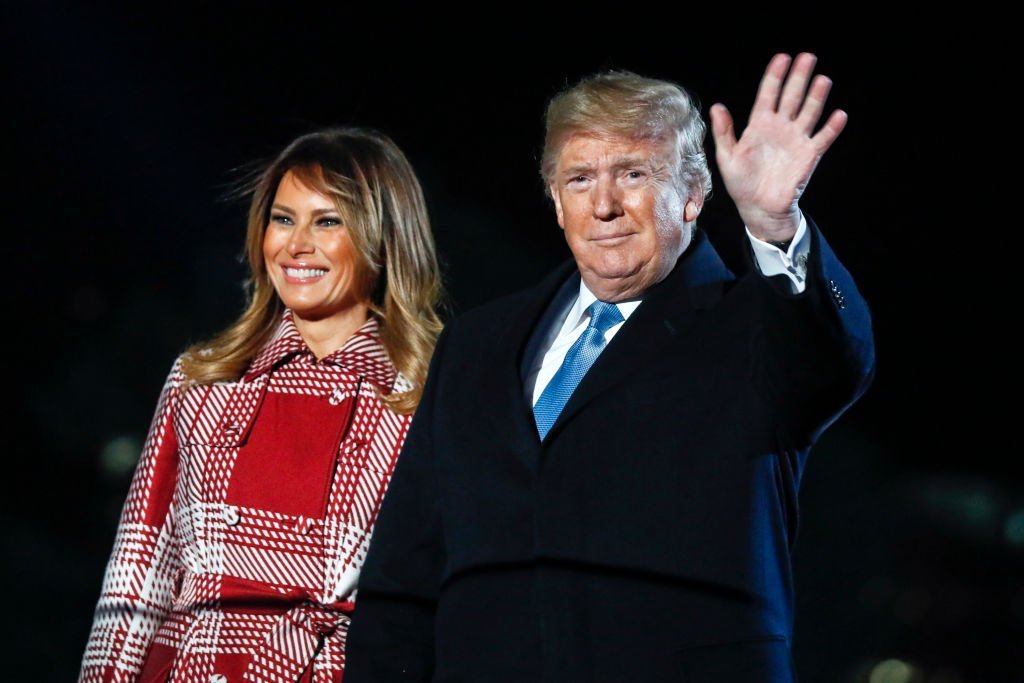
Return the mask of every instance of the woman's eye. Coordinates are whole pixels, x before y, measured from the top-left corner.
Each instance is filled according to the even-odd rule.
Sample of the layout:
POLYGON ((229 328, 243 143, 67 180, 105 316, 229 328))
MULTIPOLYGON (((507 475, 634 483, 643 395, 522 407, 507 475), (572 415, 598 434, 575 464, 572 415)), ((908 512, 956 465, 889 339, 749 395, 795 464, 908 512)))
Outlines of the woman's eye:
POLYGON ((337 226, 341 224, 341 220, 339 218, 331 216, 320 218, 317 222, 318 225, 324 227, 330 227, 337 226))
POLYGON ((291 219, 289 216, 281 214, 271 214, 270 218, 271 222, 287 225, 291 225, 292 223, 291 219))

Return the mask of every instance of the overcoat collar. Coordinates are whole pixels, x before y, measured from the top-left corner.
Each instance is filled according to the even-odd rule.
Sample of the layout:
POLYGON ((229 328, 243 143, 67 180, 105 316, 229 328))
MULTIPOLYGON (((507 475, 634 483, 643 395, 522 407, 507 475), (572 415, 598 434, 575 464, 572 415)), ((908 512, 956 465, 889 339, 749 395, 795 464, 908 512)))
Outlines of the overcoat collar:
POLYGON ((702 232, 698 234, 667 277, 646 291, 641 304, 608 344, 583 378, 549 431, 545 441, 556 438, 559 431, 588 403, 602 393, 615 387, 649 366, 660 363, 670 351, 667 347, 692 324, 696 310, 713 307, 722 295, 722 284, 734 277, 702 232))
MULTIPOLYGON (((735 278, 703 233, 699 232, 667 277, 645 293, 641 304, 614 337, 582 380, 545 439, 545 444, 557 438, 560 429, 596 396, 613 387, 659 357, 667 345, 690 324, 695 310, 713 306, 721 296, 721 283, 735 278)), ((539 351, 539 342, 578 292, 580 276, 574 260, 568 259, 529 292, 524 303, 509 316, 505 334, 496 343, 497 358, 502 359, 492 375, 492 395, 500 398, 496 405, 508 406, 507 410, 487 411, 498 423, 499 432, 512 438, 507 442, 532 468, 536 467, 540 441, 523 382, 524 372, 539 351)))
MULTIPOLYGON (((322 358, 319 362, 336 365, 370 381, 385 395, 392 392, 398 374, 380 340, 379 322, 371 315, 364 324, 352 334, 340 348, 322 358)), ((286 309, 273 335, 251 362, 244 381, 248 382, 265 373, 297 354, 313 355, 294 324, 292 311, 286 309)))

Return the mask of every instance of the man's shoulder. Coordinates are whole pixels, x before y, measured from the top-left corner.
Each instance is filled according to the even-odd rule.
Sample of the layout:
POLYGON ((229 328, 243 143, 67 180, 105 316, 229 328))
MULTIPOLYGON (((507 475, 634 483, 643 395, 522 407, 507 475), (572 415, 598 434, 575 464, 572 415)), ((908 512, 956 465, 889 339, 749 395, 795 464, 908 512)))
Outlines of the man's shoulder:
POLYGON ((573 261, 567 260, 560 264, 541 280, 535 284, 520 288, 457 312, 452 319, 461 328, 472 328, 497 324, 507 324, 511 317, 526 309, 541 306, 551 300, 566 281, 578 272, 573 261))
POLYGON ((457 312, 452 319, 452 323, 458 323, 460 328, 468 328, 491 324, 497 321, 506 320, 524 307, 534 303, 538 297, 538 289, 535 285, 497 296, 485 302, 479 303, 457 312))

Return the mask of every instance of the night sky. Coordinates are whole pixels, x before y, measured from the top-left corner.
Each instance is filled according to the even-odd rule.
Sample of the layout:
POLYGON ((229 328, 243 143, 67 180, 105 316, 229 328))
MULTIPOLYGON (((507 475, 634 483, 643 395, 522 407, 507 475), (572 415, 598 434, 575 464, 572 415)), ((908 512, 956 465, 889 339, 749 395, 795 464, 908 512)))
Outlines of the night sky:
MULTIPOLYGON (((802 683, 995 683, 1024 680, 1024 490, 984 385, 1008 383, 1003 336, 990 335, 977 306, 987 296, 980 258, 961 255, 971 225, 963 204, 977 189, 969 146, 984 144, 969 130, 960 59, 933 34, 903 42, 914 27, 884 26, 860 8, 830 27, 797 27, 791 17, 757 18, 741 32, 730 9, 703 18, 676 8, 618 8, 614 15, 579 6, 532 12, 515 7, 472 14, 378 2, 372 10, 252 2, 203 7, 42 2, 11 9, 0 29, 8 240, 7 376, 15 396, 7 417, 4 571, 13 613, 4 622, 5 668, 39 680, 72 681, 77 670, 121 504, 164 377, 180 350, 228 325, 243 305, 245 203, 225 197, 244 166, 271 156, 298 134, 329 124, 365 125, 387 132, 406 152, 423 181, 449 295, 445 317, 534 283, 569 254, 537 174, 545 102, 556 90, 595 70, 621 68, 678 82, 694 93, 704 110, 723 101, 742 127, 764 67, 775 52, 813 51, 835 84, 827 107, 847 110, 850 124, 818 167, 800 206, 815 219, 873 307, 879 372, 868 394, 831 428, 812 455, 801 492, 801 529, 796 548, 797 617, 794 653, 802 683)), ((699 221, 729 264, 740 268, 741 224, 713 165, 715 190, 699 221)))

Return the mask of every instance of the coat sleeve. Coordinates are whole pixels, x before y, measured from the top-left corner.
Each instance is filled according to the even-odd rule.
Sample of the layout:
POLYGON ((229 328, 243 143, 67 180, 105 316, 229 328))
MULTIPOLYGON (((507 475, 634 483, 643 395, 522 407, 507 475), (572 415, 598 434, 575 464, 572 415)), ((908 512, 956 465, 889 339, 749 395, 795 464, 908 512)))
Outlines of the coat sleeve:
POLYGON ((81 665, 78 682, 134 681, 138 677, 155 634, 168 613, 177 592, 181 571, 180 556, 173 524, 173 501, 179 464, 178 444, 174 427, 174 417, 180 396, 181 374, 178 358, 166 380, 124 503, 81 665))
POLYGON ((763 400, 770 407, 781 427, 780 435, 789 447, 803 449, 809 447, 825 429, 864 393, 874 378, 875 352, 871 318, 868 306, 850 274, 837 257, 816 225, 808 218, 812 242, 808 265, 807 286, 804 292, 793 295, 784 276, 759 277, 760 320, 752 340, 751 356, 754 381, 763 400))
POLYGON ((451 328, 450 322, 439 338, 431 362, 425 387, 379 512, 359 580, 358 594, 346 643, 345 683, 432 681, 434 665, 434 615, 446 558, 436 480, 432 433, 438 401, 438 387, 442 384, 444 347, 451 328))

